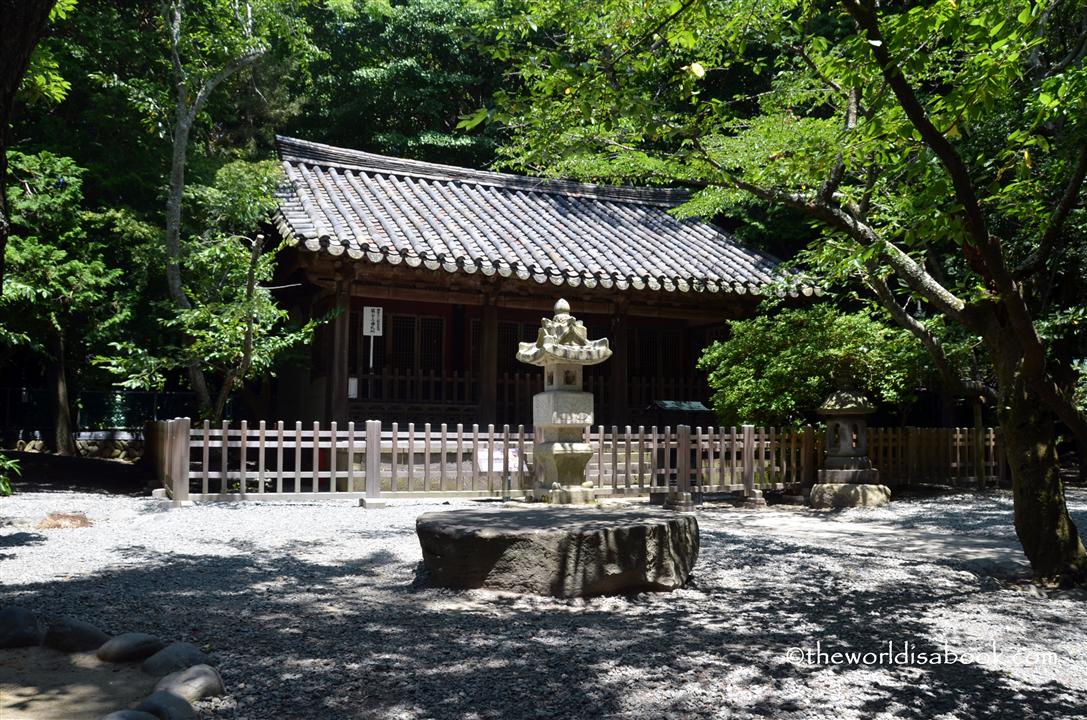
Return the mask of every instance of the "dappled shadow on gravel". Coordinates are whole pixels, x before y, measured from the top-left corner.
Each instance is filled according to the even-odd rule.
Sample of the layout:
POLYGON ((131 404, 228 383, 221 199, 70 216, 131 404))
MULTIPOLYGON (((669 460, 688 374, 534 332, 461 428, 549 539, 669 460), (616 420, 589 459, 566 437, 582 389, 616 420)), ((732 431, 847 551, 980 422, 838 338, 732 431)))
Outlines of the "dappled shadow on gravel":
MULTIPOLYGON (((204 704, 213 717, 232 718, 638 718, 953 717, 963 719, 1026 717, 1054 720, 1087 716, 1087 691, 1048 682, 1027 688, 999 670, 978 665, 858 667, 790 663, 789 649, 853 649, 879 651, 886 641, 915 643, 917 652, 940 652, 928 616, 991 602, 1004 590, 968 576, 953 575, 938 557, 904 558, 881 577, 859 578, 857 569, 882 562, 877 550, 814 545, 780 536, 756 538, 705 518, 701 556, 691 586, 675 593, 568 601, 471 591, 462 593, 412 587, 416 564, 383 549, 331 563, 308 560, 314 543, 286 544, 274 550, 236 542, 234 556, 158 555, 136 546, 124 548, 125 566, 68 581, 5 587, 0 603, 77 613, 113 632, 137 630, 210 646, 232 695, 228 702, 204 704)), ((1039 617, 1040 606, 1023 606, 1026 620, 1039 617)))
POLYGON ((20 531, 7 534, 0 534, 0 561, 12 556, 12 553, 3 552, 4 549, 13 548, 34 544, 40 544, 46 541, 45 536, 37 532, 29 532, 20 531))
POLYGON ((16 493, 45 492, 65 492, 74 491, 115 495, 139 496, 148 494, 146 487, 150 477, 148 470, 141 464, 95 458, 67 457, 44 453, 30 453, 5 450, 5 454, 19 461, 22 473, 14 479, 13 485, 16 493))

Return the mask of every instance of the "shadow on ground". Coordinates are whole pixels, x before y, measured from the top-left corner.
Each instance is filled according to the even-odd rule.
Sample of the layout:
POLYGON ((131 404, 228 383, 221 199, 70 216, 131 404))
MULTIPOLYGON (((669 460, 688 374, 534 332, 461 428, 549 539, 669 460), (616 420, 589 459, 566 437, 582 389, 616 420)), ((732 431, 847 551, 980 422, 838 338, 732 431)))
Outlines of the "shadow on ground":
POLYGON ((94 458, 68 457, 44 453, 35 453, 4 451, 4 454, 19 461, 22 473, 13 482, 15 492, 64 492, 73 491, 132 496, 148 495, 147 486, 151 476, 148 469, 142 464, 94 458))
POLYGON ((45 610, 59 596, 82 599, 91 607, 86 617, 111 631, 137 630, 211 646, 236 704, 218 707, 214 718, 574 718, 875 717, 1034 718, 1060 720, 1087 716, 1087 692, 1051 683, 1024 689, 1003 672, 978 665, 894 666, 881 668, 821 667, 790 663, 786 653, 820 639, 824 647, 875 649, 887 639, 916 641, 918 652, 937 652, 925 615, 969 603, 986 603, 993 590, 967 584, 948 591, 918 583, 855 584, 840 573, 818 571, 845 555, 842 549, 823 548, 812 565, 813 547, 776 536, 757 552, 730 558, 729 548, 750 548, 751 538, 718 529, 703 531, 703 555, 691 588, 673 596, 645 595, 586 604, 516 596, 420 590, 411 586, 416 565, 384 550, 329 566, 303 560, 312 543, 269 551, 242 546, 234 557, 158 556, 133 546, 125 554, 139 563, 71 581, 6 587, 4 601, 45 610), (780 562, 784 556, 797 568, 788 582, 774 582, 758 572, 760 563, 780 562))

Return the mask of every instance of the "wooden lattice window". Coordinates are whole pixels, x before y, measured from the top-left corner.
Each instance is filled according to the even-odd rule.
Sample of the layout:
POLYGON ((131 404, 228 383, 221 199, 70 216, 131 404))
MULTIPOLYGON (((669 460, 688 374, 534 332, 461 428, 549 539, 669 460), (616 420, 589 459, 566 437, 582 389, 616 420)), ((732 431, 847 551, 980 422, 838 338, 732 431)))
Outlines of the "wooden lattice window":
POLYGON ((418 352, 418 370, 441 372, 444 366, 444 318, 424 317, 419 319, 418 352))
POLYGON ((412 316, 397 315, 392 317, 388 333, 388 344, 386 350, 386 362, 389 367, 399 369, 416 369, 416 318, 412 316))
POLYGON ((387 326, 384 347, 384 358, 386 367, 404 370, 441 372, 444 368, 445 339, 444 334, 445 323, 443 318, 394 315, 387 326))

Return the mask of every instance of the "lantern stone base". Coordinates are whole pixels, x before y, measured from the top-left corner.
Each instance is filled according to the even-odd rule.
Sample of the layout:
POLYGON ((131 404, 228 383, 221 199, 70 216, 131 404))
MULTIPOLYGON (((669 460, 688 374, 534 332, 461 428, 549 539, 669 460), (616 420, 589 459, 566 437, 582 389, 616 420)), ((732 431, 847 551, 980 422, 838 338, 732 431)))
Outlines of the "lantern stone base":
POLYGON ((590 482, 582 486, 565 486, 555 483, 549 487, 539 484, 529 492, 529 500, 559 505, 582 505, 595 503, 597 498, 597 492, 590 482))
POLYGON ((874 485, 879 483, 879 470, 869 468, 831 469, 818 470, 818 483, 825 484, 870 484, 874 485))
POLYGON ((854 483, 816 483, 812 488, 809 498, 810 506, 817 509, 825 509, 830 508, 837 509, 853 507, 879 507, 887 504, 891 498, 891 491, 887 486, 876 484, 854 483))
POLYGON ((596 501, 596 492, 593 483, 586 481, 586 467, 593 455, 593 448, 584 438, 585 427, 593 422, 593 396, 589 393, 578 391, 552 389, 536 394, 533 399, 533 419, 539 433, 539 440, 534 449, 534 456, 541 469, 540 481, 531 493, 533 500, 555 504, 589 504, 596 501))

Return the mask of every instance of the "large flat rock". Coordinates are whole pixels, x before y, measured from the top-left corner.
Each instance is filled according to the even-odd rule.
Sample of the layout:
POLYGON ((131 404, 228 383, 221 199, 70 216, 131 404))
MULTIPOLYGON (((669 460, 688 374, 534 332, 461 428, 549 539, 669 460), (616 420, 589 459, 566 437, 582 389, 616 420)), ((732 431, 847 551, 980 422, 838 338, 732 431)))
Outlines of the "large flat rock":
POLYGON ((434 585, 453 588, 487 588, 534 594, 570 597, 671 590, 684 585, 696 561, 699 547, 699 534, 696 516, 658 510, 551 507, 523 509, 515 508, 481 509, 421 514, 415 526, 422 549, 424 564, 434 585))

